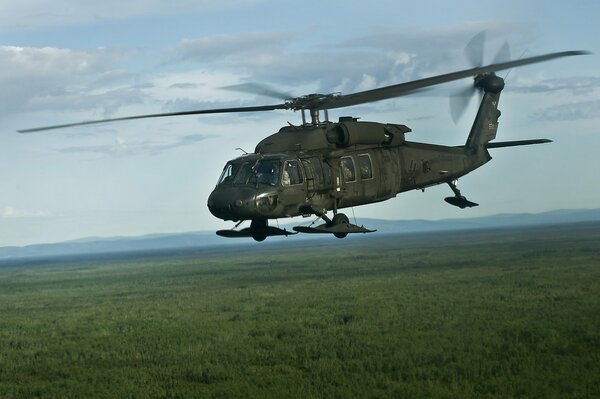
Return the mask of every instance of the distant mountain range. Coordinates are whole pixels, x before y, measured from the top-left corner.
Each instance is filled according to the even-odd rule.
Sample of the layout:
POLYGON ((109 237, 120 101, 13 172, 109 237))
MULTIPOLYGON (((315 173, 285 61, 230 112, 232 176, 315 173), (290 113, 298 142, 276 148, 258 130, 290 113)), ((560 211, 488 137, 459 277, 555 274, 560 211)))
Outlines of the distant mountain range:
MULTIPOLYGON (((243 241, 254 242, 250 239, 229 239, 216 236, 214 232, 201 231, 184 233, 168 234, 157 234, 135 237, 89 238, 59 243, 47 244, 38 244, 20 247, 0 247, 0 260, 36 257, 34 258, 57 256, 91 254, 104 254, 122 252, 166 250, 188 248, 197 248, 238 244, 243 241)), ((428 220, 399 220, 395 221, 363 218, 357 222, 369 228, 378 230, 377 234, 393 234, 461 230, 551 225, 584 222, 600 222, 600 209, 589 210, 559 210, 534 214, 525 213, 515 214, 499 214, 485 217, 448 219, 432 221, 428 220)), ((294 237, 287 237, 288 240, 315 238, 320 236, 299 234, 294 237)), ((281 226, 291 230, 292 225, 281 226)), ((282 239, 278 237, 269 239, 282 239)))

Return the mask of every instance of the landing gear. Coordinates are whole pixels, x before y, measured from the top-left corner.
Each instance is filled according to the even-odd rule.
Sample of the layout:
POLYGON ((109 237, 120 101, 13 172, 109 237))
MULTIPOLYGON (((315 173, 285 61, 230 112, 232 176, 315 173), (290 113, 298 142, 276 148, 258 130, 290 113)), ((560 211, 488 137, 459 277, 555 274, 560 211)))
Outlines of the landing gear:
POLYGON ((217 231, 216 234, 223 237, 231 238, 250 237, 257 241, 264 241, 267 237, 274 236, 285 236, 297 234, 297 232, 308 233, 325 233, 332 234, 339 239, 344 238, 350 233, 368 233, 376 231, 367 229, 363 226, 358 226, 350 223, 348 218, 345 214, 339 213, 335 213, 334 217, 330 219, 322 212, 315 211, 311 209, 310 212, 322 219, 325 223, 315 227, 299 226, 293 227, 294 232, 268 225, 268 219, 253 219, 249 227, 244 228, 240 230, 235 229, 243 222, 241 221, 236 225, 234 229, 217 231))
POLYGON ((253 219, 250 226, 250 230, 253 240, 260 242, 265 240, 268 234, 267 229, 267 219, 253 219))
POLYGON ((455 195, 452 197, 446 197, 444 200, 448 203, 459 208, 463 209, 467 207, 471 207, 478 206, 478 204, 470 201, 465 198, 461 193, 459 189, 458 189, 456 185, 457 181, 455 180, 447 183, 450 187, 455 195))
POLYGON ((358 226, 350 223, 348 217, 344 214, 340 213, 336 213, 332 219, 328 218, 323 212, 312 210, 311 212, 323 220, 325 223, 315 227, 299 226, 294 227, 293 230, 304 233, 328 233, 333 235, 338 238, 345 238, 350 233, 368 233, 376 231, 367 229, 362 226, 358 226))
MULTIPOLYGON (((348 217, 345 214, 341 213, 337 213, 333 218, 331 222, 331 227, 339 226, 343 228, 347 228, 349 221, 348 217)), ((346 237, 349 234, 346 232, 335 232, 332 234, 336 237, 341 239, 346 237)))

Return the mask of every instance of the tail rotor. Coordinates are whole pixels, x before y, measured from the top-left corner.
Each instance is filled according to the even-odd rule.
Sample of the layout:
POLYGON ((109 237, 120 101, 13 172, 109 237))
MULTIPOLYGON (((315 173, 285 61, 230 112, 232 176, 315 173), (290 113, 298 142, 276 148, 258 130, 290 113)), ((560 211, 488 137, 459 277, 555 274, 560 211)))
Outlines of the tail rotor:
MULTIPOLYGON (((475 84, 469 86, 455 91, 450 96, 449 102, 450 106, 450 111, 453 121, 457 124, 477 91, 481 92, 481 86, 478 86, 475 81, 475 84)), ((483 65, 486 31, 481 31, 472 38, 466 46, 464 50, 465 56, 473 68, 479 68, 483 65)), ((510 49, 508 43, 505 41, 493 59, 493 64, 508 62, 510 59, 510 49)), ((474 79, 481 78, 481 75, 476 75, 474 79)))

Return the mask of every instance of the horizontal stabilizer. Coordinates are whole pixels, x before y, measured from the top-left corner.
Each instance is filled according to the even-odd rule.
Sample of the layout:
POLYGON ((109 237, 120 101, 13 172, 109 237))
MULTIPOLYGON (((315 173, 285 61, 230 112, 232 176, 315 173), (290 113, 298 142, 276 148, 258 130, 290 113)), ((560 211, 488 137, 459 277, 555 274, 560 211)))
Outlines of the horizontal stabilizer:
POLYGON ((486 144, 486 148, 498 148, 530 145, 548 143, 552 142, 552 140, 546 139, 533 139, 531 140, 519 140, 515 141, 493 142, 489 142, 486 144))
POLYGON ((466 208, 467 207, 473 207, 478 206, 478 204, 470 201, 468 200, 463 196, 454 196, 452 197, 446 197, 444 200, 448 203, 454 206, 456 206, 462 209, 466 208))

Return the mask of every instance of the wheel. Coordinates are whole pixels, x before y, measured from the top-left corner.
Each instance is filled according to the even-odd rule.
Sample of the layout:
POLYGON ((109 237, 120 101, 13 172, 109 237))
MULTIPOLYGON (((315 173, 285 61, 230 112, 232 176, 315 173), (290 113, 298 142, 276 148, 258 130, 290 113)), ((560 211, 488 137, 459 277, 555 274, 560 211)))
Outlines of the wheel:
MULTIPOLYGON (((338 213, 333 217, 332 222, 332 226, 343 225, 341 224, 346 225, 350 222, 349 221, 348 217, 344 214, 342 213, 338 213)), ((333 233, 335 237, 340 238, 344 238, 349 234, 347 233, 333 233)))
POLYGON ((266 219, 253 219, 250 226, 251 230, 252 238, 256 241, 260 242, 265 240, 267 236, 267 226, 268 224, 266 219))

